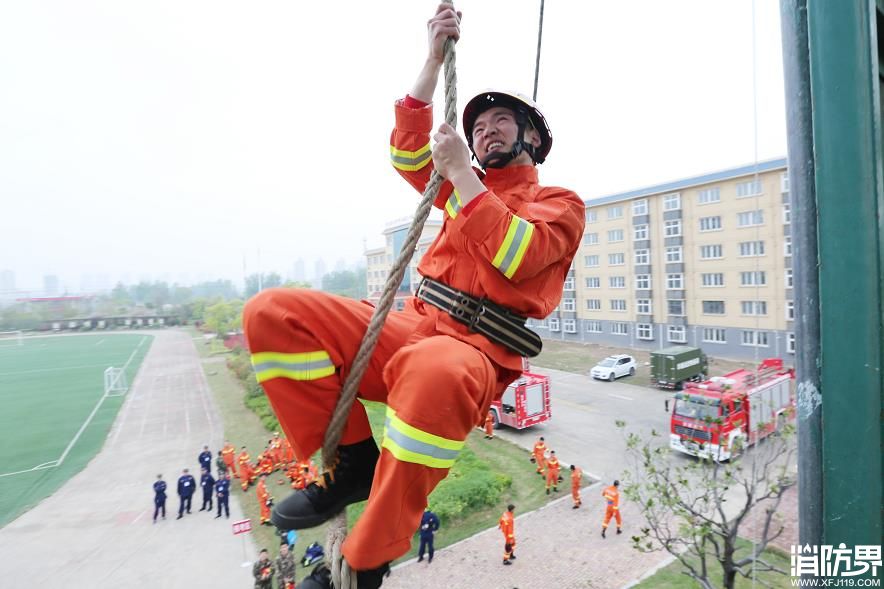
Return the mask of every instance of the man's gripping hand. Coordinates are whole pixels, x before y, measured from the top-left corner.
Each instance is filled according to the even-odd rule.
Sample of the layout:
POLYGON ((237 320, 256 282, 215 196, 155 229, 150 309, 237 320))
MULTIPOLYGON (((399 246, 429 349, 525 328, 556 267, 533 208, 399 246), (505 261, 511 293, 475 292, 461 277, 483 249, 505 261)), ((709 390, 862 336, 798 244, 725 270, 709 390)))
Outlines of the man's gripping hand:
POLYGON ((444 56, 444 45, 446 40, 451 36, 455 41, 459 40, 460 34, 460 26, 461 12, 456 12, 450 4, 443 3, 438 6, 435 16, 427 22, 429 49, 428 59, 441 63, 444 56))
POLYGON ((442 177, 451 181, 456 184, 456 179, 472 172, 470 164, 470 153, 466 144, 452 127, 444 122, 434 136, 435 145, 432 152, 432 156, 435 168, 442 177))

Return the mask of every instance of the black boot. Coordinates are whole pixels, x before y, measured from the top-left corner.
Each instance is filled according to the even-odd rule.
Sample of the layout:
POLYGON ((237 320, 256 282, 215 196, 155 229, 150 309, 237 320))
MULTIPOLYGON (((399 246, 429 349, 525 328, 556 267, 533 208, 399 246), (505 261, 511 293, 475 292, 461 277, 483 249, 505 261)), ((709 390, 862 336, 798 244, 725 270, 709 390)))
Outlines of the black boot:
MULTIPOLYGON (((331 572, 325 564, 319 564, 312 572, 309 576, 302 580, 296 589, 333 589, 331 579, 331 572)), ((381 587, 384 578, 390 574, 389 564, 385 564, 375 569, 364 571, 357 571, 357 589, 377 589, 381 587)))
POLYGON ((299 530, 315 527, 329 520, 348 505, 368 499, 375 468, 380 454, 372 437, 356 444, 339 447, 336 461, 304 490, 296 491, 273 508, 271 521, 281 530, 299 530))

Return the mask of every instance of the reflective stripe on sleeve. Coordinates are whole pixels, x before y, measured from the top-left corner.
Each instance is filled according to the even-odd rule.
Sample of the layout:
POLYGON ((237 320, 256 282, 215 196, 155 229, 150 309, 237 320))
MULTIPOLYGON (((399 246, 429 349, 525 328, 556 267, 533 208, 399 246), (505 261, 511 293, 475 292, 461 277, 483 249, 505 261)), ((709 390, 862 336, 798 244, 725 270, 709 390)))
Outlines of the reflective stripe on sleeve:
POLYGON ((392 165, 396 168, 403 171, 416 171, 425 167, 431 160, 431 152, 430 145, 428 142, 426 145, 414 151, 402 150, 396 149, 392 144, 390 147, 390 154, 392 165))
POLYGON ((416 463, 435 468, 451 468, 464 445, 463 441, 451 440, 425 432, 406 423, 396 416, 395 411, 389 408, 387 410, 382 447, 386 448, 399 461, 416 463))
POLYGON ((449 214, 450 218, 454 219, 459 213, 463 207, 461 199, 459 194, 457 190, 453 190, 450 196, 445 205, 445 211, 449 214))
POLYGON ((523 260, 525 252, 533 236, 534 227, 531 223, 514 215, 503 242, 491 263, 508 278, 512 278, 523 260))
POLYGON ((335 367, 330 358, 329 354, 324 350, 310 352, 294 353, 260 352, 252 355, 251 359, 255 372, 257 380, 260 383, 270 379, 279 377, 302 381, 319 379, 335 373, 335 367))

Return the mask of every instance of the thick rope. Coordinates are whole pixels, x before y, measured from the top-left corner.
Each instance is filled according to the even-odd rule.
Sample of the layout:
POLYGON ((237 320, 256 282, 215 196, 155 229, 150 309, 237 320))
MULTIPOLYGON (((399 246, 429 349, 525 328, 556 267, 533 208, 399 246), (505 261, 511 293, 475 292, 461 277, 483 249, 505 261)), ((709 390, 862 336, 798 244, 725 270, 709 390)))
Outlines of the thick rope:
MULTIPOLYGON (((395 295, 412 258, 427 218, 444 179, 434 169, 415 214, 411 227, 397 259, 391 268, 382 294, 343 386, 341 394, 325 435, 322 452, 322 461, 325 466, 331 465, 335 459, 337 449, 360 383, 377 342, 385 320, 394 302, 395 295)), ((332 584, 337 589, 356 589, 357 580, 341 554, 341 547, 347 531, 346 509, 331 520, 327 535, 327 542, 332 558, 331 562, 332 584)), ((456 80, 454 40, 450 37, 444 45, 445 122, 456 128, 456 80)))

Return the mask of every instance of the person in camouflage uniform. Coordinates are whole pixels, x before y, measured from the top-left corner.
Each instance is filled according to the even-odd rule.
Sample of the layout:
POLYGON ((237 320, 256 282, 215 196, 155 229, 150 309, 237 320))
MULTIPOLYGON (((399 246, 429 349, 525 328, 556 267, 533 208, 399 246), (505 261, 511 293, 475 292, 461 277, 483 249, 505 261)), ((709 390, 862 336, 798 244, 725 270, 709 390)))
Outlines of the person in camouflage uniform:
POLYGON ((255 579, 254 589, 272 589, 272 583, 274 572, 273 564, 269 557, 267 549, 262 549, 259 554, 259 559, 253 564, 253 575, 255 579))
POLYGON ((218 473, 218 480, 222 479, 228 470, 227 464, 224 460, 222 452, 218 450, 216 461, 216 466, 218 473))
POLYGON ((287 589, 286 583, 290 583, 289 587, 294 587, 296 564, 293 555, 290 551, 287 541, 283 539, 279 548, 279 554, 275 561, 275 571, 277 575, 279 589, 287 589))

